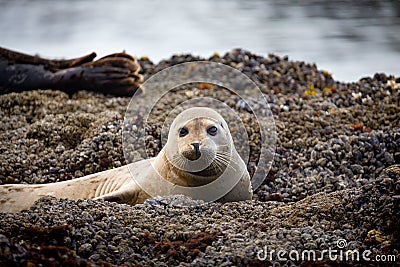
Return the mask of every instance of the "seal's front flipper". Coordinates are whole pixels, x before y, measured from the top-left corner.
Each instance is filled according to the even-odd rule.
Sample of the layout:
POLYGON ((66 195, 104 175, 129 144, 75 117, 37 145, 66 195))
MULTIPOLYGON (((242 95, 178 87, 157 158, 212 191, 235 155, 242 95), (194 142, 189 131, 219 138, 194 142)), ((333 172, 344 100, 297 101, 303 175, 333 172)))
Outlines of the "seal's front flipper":
POLYGON ((138 204, 138 197, 140 193, 141 190, 139 186, 138 186, 133 182, 129 182, 131 183, 126 184, 116 191, 107 194, 94 198, 95 200, 98 199, 102 199, 109 202, 114 202, 123 204, 127 204, 131 205, 138 204))

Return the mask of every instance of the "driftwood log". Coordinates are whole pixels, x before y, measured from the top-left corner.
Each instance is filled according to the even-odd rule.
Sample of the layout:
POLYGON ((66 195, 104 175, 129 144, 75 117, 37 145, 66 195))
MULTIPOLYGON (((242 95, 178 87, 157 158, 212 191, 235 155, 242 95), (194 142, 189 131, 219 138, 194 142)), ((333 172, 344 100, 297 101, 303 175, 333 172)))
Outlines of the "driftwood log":
POLYGON ((67 60, 50 60, 37 56, 33 56, 17 52, 0 47, 0 94, 30 90, 41 89, 54 89, 63 91, 71 95, 79 90, 86 90, 122 96, 131 95, 135 92, 143 81, 143 77, 139 74, 140 66, 136 59, 131 55, 124 53, 117 53, 106 56, 98 60, 93 61, 96 56, 94 52, 79 58, 67 60))

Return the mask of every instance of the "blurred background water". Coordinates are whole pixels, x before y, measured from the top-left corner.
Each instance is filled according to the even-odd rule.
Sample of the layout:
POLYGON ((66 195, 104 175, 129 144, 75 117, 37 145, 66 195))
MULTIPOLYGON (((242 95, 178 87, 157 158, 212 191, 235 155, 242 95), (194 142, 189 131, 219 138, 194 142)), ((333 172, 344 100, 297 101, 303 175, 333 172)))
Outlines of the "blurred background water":
POLYGON ((332 73, 335 79, 346 81, 355 81, 362 77, 379 72, 400 76, 400 1, 314 1, 250 0, 246 1, 234 0, 168 0, 150 0, 146 1, 132 0, 57 0, 0 0, 0 46, 23 52, 54 58, 70 58, 94 51, 100 56, 124 50, 136 56, 147 56, 155 62, 178 53, 190 53, 206 57, 218 52, 222 55, 234 48, 240 47, 262 55, 275 53, 281 56, 288 55, 290 59, 316 63, 319 68, 327 70, 332 73))

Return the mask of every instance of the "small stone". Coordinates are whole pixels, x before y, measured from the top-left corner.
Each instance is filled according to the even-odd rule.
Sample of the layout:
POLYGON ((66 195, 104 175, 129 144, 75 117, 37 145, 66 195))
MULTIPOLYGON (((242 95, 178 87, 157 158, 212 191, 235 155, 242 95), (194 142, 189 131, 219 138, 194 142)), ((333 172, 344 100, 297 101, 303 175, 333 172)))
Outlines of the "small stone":
POLYGON ((390 165, 395 163, 394 158, 392 154, 388 152, 385 152, 384 156, 385 160, 387 163, 388 164, 390 165))
POLYGON ((81 245, 78 250, 78 254, 81 255, 86 255, 92 251, 92 245, 88 243, 84 243, 86 244, 81 245))

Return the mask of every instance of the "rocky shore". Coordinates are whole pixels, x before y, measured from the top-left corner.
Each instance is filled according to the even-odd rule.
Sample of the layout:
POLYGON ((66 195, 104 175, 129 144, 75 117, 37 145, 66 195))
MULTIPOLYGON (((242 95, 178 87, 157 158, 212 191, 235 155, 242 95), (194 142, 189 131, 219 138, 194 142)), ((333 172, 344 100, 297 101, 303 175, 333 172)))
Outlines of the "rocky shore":
MULTIPOLYGON (((43 198, 30 209, 16 214, 0 213, 0 266, 52 265, 107 266, 115 265, 138 266, 265 266, 276 261, 280 264, 301 264, 300 260, 278 259, 276 254, 278 250, 297 251, 313 250, 317 252, 317 260, 302 262, 303 266, 376 265, 375 256, 394 256, 398 264, 400 260, 399 222, 400 184, 400 78, 384 74, 378 74, 349 83, 335 81, 329 72, 318 69, 316 65, 291 60, 276 55, 260 56, 241 50, 234 50, 222 56, 215 54, 207 60, 190 55, 178 55, 154 65, 147 57, 139 59, 145 79, 165 68, 182 62, 206 60, 227 64, 247 74, 264 93, 274 116, 277 138, 273 165, 263 184, 256 190, 253 201, 223 204, 215 203, 198 205, 193 207, 177 207, 168 203, 176 201, 194 201, 180 196, 163 199, 153 199, 142 205, 130 206, 91 200, 75 201, 43 198), (318 261, 319 252, 329 249, 360 251, 360 261, 323 257, 318 261), (371 262, 362 261, 361 254, 369 250, 371 262), (273 258, 266 257, 263 262, 258 258, 274 250, 273 258), (339 249, 338 241, 347 242, 339 249)), ((0 95, 0 183, 46 183, 72 179, 125 164, 121 139, 126 108, 130 101, 130 97, 115 97, 82 91, 70 96, 58 91, 38 90, 0 95)), ((239 112, 251 141, 249 172, 259 159, 258 126, 251 113, 238 105, 239 97, 219 88, 208 88, 195 83, 182 86, 164 97, 153 110, 152 117, 162 120, 174 106, 192 97, 208 96, 218 99, 239 112)), ((156 123, 146 128, 146 147, 150 155, 155 155, 161 148, 160 136, 161 124, 156 123)), ((150 103, 138 101, 139 107, 150 103)), ((396 265, 388 260, 381 264, 396 265)))

